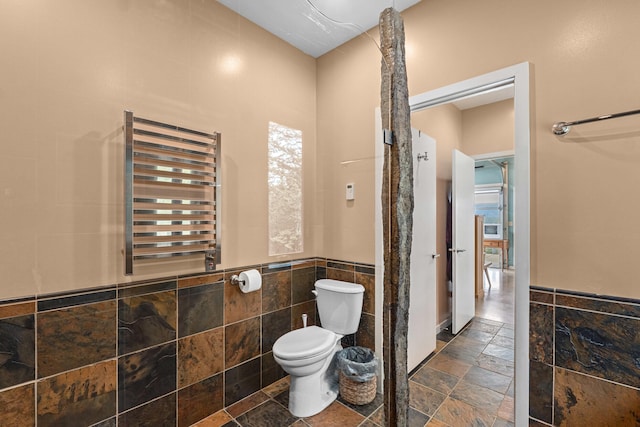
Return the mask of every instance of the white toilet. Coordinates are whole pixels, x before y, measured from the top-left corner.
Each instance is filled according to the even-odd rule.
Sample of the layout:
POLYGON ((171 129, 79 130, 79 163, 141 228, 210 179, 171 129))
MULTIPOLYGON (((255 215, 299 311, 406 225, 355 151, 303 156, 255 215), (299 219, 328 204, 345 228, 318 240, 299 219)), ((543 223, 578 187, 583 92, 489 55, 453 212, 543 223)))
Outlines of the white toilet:
POLYGON ((316 297, 318 311, 322 327, 312 326, 291 331, 279 338, 273 345, 273 354, 276 361, 290 376, 289 409, 293 416, 306 417, 319 413, 336 399, 339 387, 334 354, 342 349, 340 341, 343 336, 357 331, 361 315, 364 289, 362 285, 329 279, 316 280, 314 293, 316 297))

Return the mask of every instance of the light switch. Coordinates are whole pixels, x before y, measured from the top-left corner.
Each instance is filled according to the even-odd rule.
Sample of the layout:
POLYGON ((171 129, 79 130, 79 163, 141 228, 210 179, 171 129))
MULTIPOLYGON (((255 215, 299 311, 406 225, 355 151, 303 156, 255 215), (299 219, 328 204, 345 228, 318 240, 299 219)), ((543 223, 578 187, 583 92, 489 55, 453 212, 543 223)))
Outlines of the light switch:
POLYGON ((354 192, 355 190, 354 185, 353 183, 350 183, 346 184, 346 200, 348 201, 353 200, 355 199, 354 192))

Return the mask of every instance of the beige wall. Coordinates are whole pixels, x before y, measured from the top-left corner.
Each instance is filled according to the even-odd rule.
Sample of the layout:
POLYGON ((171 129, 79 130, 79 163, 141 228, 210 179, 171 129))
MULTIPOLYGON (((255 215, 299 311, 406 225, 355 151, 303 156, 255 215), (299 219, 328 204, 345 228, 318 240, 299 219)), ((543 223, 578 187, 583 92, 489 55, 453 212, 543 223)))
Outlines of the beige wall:
POLYGON ((438 178, 450 181, 452 176, 452 150, 457 149, 461 150, 463 141, 463 112, 461 111, 452 104, 448 104, 416 112, 411 114, 411 121, 412 127, 421 130, 436 140, 436 173, 438 178))
POLYGON ((514 150, 514 120, 513 99, 509 99, 477 107, 468 109, 462 111, 462 138, 460 150, 466 154, 471 156, 512 151, 514 150))
MULTIPOLYGON (((424 0, 404 13, 410 95, 416 94, 525 61, 533 63, 531 151, 532 284, 574 290, 638 298, 640 291, 633 278, 640 239, 640 223, 636 219, 640 201, 636 196, 640 170, 639 118, 607 122, 575 128, 564 141, 550 133, 552 123, 559 120, 572 120, 638 108, 637 89, 640 85, 640 57, 634 53, 631 41, 640 39, 640 30, 636 17, 640 15, 640 3, 634 0, 620 0, 613 8, 609 3, 568 0, 561 6, 566 13, 556 13, 558 4, 549 0, 533 2, 521 0, 507 3, 496 0, 477 2, 458 0, 424 0)), ((379 53, 370 41, 362 37, 318 59, 318 145, 335 156, 346 156, 346 149, 366 158, 373 155, 373 110, 379 103, 379 53), (336 127, 327 117, 336 118, 336 127)), ((360 206, 360 229, 374 229, 371 206, 360 206)), ((340 168, 321 157, 318 167, 326 174, 339 174, 340 168)), ((373 244, 360 247, 358 259, 373 262, 373 244)), ((341 247, 326 245, 326 257, 341 256, 341 247)), ((329 221, 325 221, 326 236, 331 236, 338 228, 329 221)), ((339 211, 340 207, 327 201, 324 212, 339 211)), ((373 175, 372 171, 367 189, 373 193, 373 175)), ((362 240, 361 235, 349 230, 351 238, 362 240)))
POLYGON ((379 88, 362 82, 379 81, 380 69, 380 58, 374 45, 360 38, 343 46, 323 61, 327 65, 322 74, 317 75, 317 94, 324 93, 322 97, 318 96, 318 141, 325 141, 318 145, 318 166, 319 186, 321 193, 318 204, 323 210, 325 231, 323 240, 324 252, 334 259, 345 259, 361 262, 374 263, 374 155, 374 106, 378 106, 379 88), (345 201, 345 187, 346 183, 355 183, 355 200, 350 202, 345 201), (341 74, 346 70, 351 70, 346 74, 341 74))
MULTIPOLYGON (((379 104, 380 54, 372 42, 363 35, 315 61, 212 1, 102 2, 28 0, 4 3, 0 15, 0 129, 0 221, 0 299, 97 286, 131 279, 122 276, 122 110, 129 109, 141 115, 197 129, 223 132, 223 225, 224 251, 222 267, 269 261, 266 232, 266 138, 269 119, 304 131, 305 254, 365 262, 374 262, 374 107, 379 104), (344 201, 344 185, 352 181, 356 187, 356 201, 344 201)), ((552 123, 638 108, 636 89, 640 84, 640 58, 631 51, 640 34, 636 21, 640 7, 636 0, 618 0, 615 8, 604 2, 565 1, 562 8, 570 13, 556 14, 557 1, 484 2, 424 0, 404 13, 410 93, 415 94, 524 61, 533 63, 532 188, 532 283, 538 285, 640 298, 632 277, 640 235, 636 183, 640 177, 639 118, 631 118, 575 128, 563 142, 548 131, 552 123)), ((191 271, 201 264, 167 264, 165 271, 144 271, 138 278, 191 271)))
POLYGON ((267 241, 267 136, 269 120, 303 131, 304 154, 305 252, 299 257, 321 255, 322 216, 316 206, 316 61, 212 1, 59 1, 29 0, 4 2, 0 8, 0 130, 0 223, 0 299, 98 286, 147 277, 202 270, 203 261, 165 263, 161 269, 140 268, 134 278, 123 278, 123 139, 122 134, 123 110, 128 109, 141 116, 200 130, 222 132, 223 149, 223 268, 269 261, 267 241))

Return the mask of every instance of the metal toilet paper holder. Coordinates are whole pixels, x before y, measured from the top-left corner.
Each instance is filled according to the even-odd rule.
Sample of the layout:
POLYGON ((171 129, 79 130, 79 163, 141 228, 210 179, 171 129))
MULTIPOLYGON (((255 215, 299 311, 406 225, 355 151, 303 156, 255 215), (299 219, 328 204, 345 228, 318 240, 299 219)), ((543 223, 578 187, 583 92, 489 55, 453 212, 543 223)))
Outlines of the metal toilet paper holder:
POLYGON ((232 275, 230 279, 231 284, 234 285, 244 285, 245 281, 244 280, 240 280, 239 275, 232 275))

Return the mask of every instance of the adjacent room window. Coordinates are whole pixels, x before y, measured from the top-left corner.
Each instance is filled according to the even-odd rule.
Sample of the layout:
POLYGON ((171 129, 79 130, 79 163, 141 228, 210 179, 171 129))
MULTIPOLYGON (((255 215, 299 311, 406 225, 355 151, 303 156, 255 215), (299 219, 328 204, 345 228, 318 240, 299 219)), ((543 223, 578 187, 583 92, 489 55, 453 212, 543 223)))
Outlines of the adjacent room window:
POLYGON ((269 256, 303 252, 303 208, 302 185, 302 132, 273 122, 269 122, 268 159, 268 184, 269 192, 268 196, 269 222, 269 256))
POLYGON ((484 239, 503 239, 503 198, 502 189, 499 187, 476 186, 475 193, 475 214, 484 216, 484 239))

